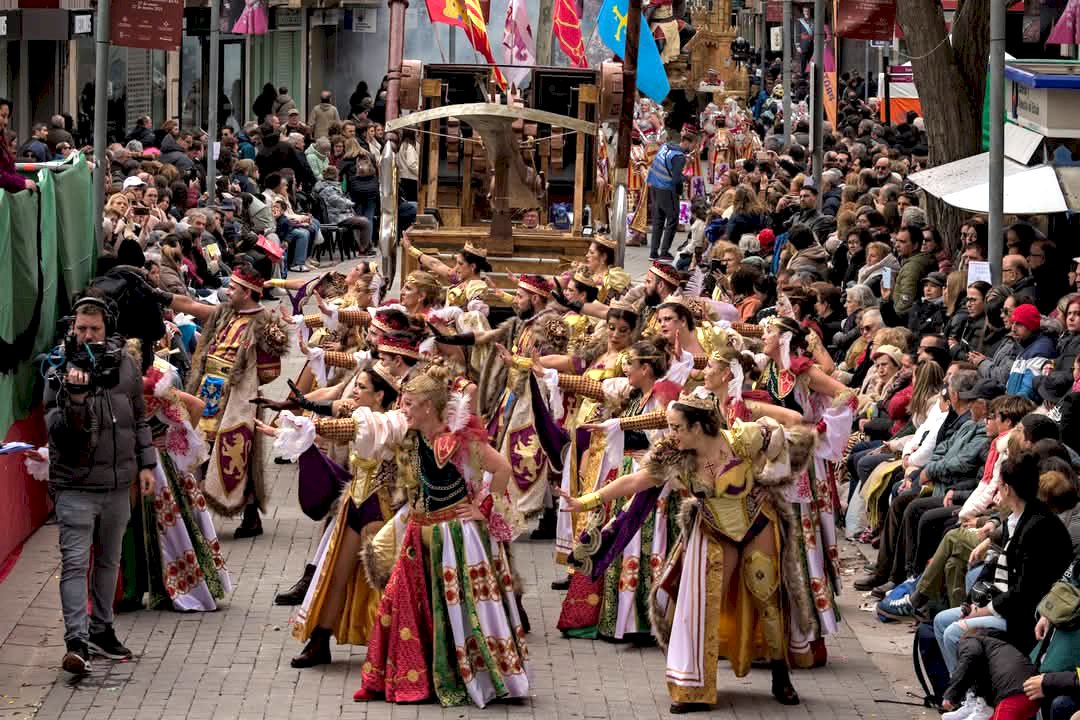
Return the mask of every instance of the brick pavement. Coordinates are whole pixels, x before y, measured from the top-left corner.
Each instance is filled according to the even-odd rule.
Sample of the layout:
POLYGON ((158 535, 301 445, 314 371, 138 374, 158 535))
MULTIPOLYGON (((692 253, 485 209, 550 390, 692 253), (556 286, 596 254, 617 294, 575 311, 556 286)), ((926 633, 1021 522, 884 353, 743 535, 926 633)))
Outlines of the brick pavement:
MULTIPOLYGON (((350 695, 358 687, 363 648, 334 647, 332 666, 300 671, 289 668, 289 659, 301 649, 289 632, 290 609, 272 605, 273 594, 291 585, 315 551, 320 528, 301 513, 296 499, 295 466, 268 465, 272 512, 264 520, 264 537, 236 542, 230 537, 237 521, 217 522, 235 590, 218 612, 205 614, 145 611, 117 616, 116 633, 137 655, 132 662, 114 663, 95 658, 93 675, 76 682, 58 667, 64 649, 58 590, 59 559, 55 525, 42 528, 28 542, 13 572, 0 588, 0 718, 37 718, 44 720, 130 720, 152 718, 203 720, 274 720, 290 718, 388 720, 426 720, 438 718, 535 718, 539 719, 622 718, 649 719, 669 716, 662 653, 657 649, 562 638, 555 628, 562 595, 548 588, 555 575, 549 543, 518 542, 516 554, 527 590, 525 605, 532 621, 530 644, 532 699, 515 704, 497 703, 485 709, 353 703, 350 695)), ((904 643, 883 641, 856 608, 862 599, 851 592, 841 598, 849 621, 831 642, 828 667, 793 674, 804 704, 787 709, 770 698, 768 671, 756 670, 739 681, 723 663, 719 670, 720 704, 706 717, 745 720, 772 718, 839 720, 929 717, 921 708, 902 704, 907 683, 894 682, 878 668, 869 652, 897 655, 904 643)), ((284 383, 278 383, 265 394, 283 396, 284 383)), ((298 368, 298 357, 288 362, 289 370, 298 368)))

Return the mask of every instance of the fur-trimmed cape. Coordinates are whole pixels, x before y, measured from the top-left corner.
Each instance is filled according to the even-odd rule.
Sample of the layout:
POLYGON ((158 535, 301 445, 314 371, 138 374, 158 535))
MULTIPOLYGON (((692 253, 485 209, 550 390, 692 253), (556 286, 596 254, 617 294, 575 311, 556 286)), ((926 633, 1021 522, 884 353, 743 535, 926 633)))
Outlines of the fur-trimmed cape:
MULTIPOLYGON (((798 538, 801 529, 797 524, 790 503, 784 496, 784 491, 807 466, 812 458, 817 439, 815 430, 808 428, 782 428, 770 427, 771 433, 784 432, 791 471, 778 478, 764 469, 764 446, 760 462, 754 461, 754 482, 767 489, 770 501, 781 522, 781 574, 786 604, 792 608, 794 619, 803 631, 808 632, 816 626, 815 614, 807 603, 802 586, 801 561, 798 538)), ((645 463, 645 470, 659 483, 672 481, 686 488, 688 479, 696 473, 694 454, 679 450, 674 438, 668 437, 655 444, 645 463)), ((671 627, 668 610, 659 601, 660 583, 654 583, 649 598, 649 611, 652 630, 659 646, 666 652, 671 633, 671 627)), ((701 501, 693 495, 683 501, 678 518, 681 538, 689 538, 701 501)), ((765 448, 772 444, 766 439, 765 448)))
MULTIPOLYGON (((266 496, 262 467, 261 434, 254 431, 255 406, 248 402, 257 395, 259 385, 273 380, 280 372, 280 358, 287 352, 288 338, 283 322, 264 307, 253 313, 228 378, 220 406, 221 420, 211 453, 210 464, 203 480, 205 497, 209 506, 218 514, 229 517, 239 514, 247 503, 254 500, 264 512, 266 496), (221 477, 221 430, 241 424, 252 425, 246 454, 245 487, 249 478, 254 489, 254 499, 242 490, 239 494, 225 490, 221 477)), ((238 313, 227 305, 218 308, 208 320, 193 358, 186 391, 197 396, 205 374, 209 347, 218 334, 225 330, 238 313)))

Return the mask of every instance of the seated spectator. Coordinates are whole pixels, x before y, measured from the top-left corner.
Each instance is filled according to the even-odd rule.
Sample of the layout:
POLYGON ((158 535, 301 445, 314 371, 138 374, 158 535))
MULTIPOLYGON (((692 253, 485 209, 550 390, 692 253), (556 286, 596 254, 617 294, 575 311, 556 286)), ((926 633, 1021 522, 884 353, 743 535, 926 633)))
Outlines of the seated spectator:
MULTIPOLYGON (((338 168, 328 165, 323 171, 322 179, 315 186, 315 192, 326 207, 327 215, 326 221, 354 234, 355 244, 361 256, 370 256, 374 254, 372 247, 371 228, 367 218, 355 215, 353 203, 341 189, 338 168)), ((319 144, 326 141, 319 139, 319 144)))
POLYGON ((1012 312, 1010 325, 1012 334, 1019 344, 1018 353, 1010 369, 1006 388, 1008 393, 1035 399, 1034 378, 1043 373, 1043 368, 1057 356, 1057 350, 1053 339, 1041 331, 1041 317, 1037 308, 1031 304, 1021 304, 1012 312))

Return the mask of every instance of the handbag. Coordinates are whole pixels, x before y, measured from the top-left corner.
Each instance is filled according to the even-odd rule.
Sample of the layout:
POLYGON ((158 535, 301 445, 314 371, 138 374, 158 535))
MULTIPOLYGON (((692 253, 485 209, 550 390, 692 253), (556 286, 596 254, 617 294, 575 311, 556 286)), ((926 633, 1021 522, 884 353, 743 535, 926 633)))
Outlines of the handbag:
POLYGON ((1039 614, 1057 628, 1066 630, 1075 629, 1080 626, 1080 589, 1068 582, 1057 581, 1040 602, 1037 608, 1039 614))

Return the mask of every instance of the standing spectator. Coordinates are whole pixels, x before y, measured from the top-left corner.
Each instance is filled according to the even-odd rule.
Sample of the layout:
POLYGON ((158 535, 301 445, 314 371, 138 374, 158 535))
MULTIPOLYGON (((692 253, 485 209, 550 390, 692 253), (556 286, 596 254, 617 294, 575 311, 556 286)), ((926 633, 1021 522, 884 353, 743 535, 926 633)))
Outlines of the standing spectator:
POLYGON ((237 135, 238 147, 238 155, 241 159, 250 160, 254 160, 257 153, 257 149, 256 144, 259 137, 258 131, 259 125, 255 122, 247 122, 237 135))
POLYGON ((46 138, 46 142, 51 152, 56 153, 56 147, 60 142, 65 142, 73 146, 75 145, 74 138, 66 128, 66 124, 63 116, 58 114, 53 116, 50 120, 50 126, 46 138))
POLYGON ((396 158, 402 199, 411 202, 417 202, 418 195, 419 152, 415 130, 410 128, 403 131, 396 158))
POLYGON ((375 224, 375 213, 378 206, 379 194, 376 159, 354 139, 346 141, 346 151, 340 170, 346 184, 347 191, 355 206, 356 213, 367 218, 374 230, 375 224))
POLYGON ((8 99, 0 97, 0 189, 13 193, 26 189, 33 191, 37 187, 35 182, 26 178, 15 171, 15 157, 9 145, 8 134, 8 125, 12 106, 8 99))
POLYGON ((313 187, 315 179, 299 152, 289 143, 281 140, 280 135, 273 130, 269 125, 263 125, 261 133, 264 142, 255 159, 256 164, 260 176, 265 177, 286 168, 293 170, 305 190, 309 190, 313 187))
POLYGON ((653 223, 652 236, 650 243, 650 259, 673 260, 670 249, 678 225, 679 201, 683 186, 683 172, 687 159, 687 155, 698 140, 696 130, 684 129, 677 144, 670 142, 663 145, 654 158, 647 177, 647 184, 649 188, 651 210, 650 215, 653 223))
POLYGON ((287 119, 283 128, 282 132, 289 135, 298 134, 302 136, 304 142, 303 146, 298 149, 303 152, 312 139, 311 132, 309 128, 301 122, 299 110, 294 107, 288 111, 287 119))
POLYGON ((272 83, 265 83, 261 92, 254 102, 252 108, 257 123, 261 124, 268 122, 268 116, 275 113, 275 104, 277 97, 277 92, 272 83))
POLYGON ((362 107, 364 99, 370 99, 370 95, 366 81, 359 81, 354 91, 350 96, 349 100, 350 108, 350 115, 354 116, 359 115, 362 111, 362 107))
POLYGON ((287 119, 289 111, 297 108, 295 102, 291 96, 287 87, 282 86, 278 88, 278 93, 274 101, 271 114, 277 117, 281 123, 285 123, 287 119))
POLYGON ((137 477, 143 495, 154 494, 156 458, 145 413, 141 372, 135 360, 123 349, 124 338, 109 334, 113 321, 104 300, 86 296, 75 303, 71 331, 80 347, 93 344, 120 354, 115 376, 90 372, 96 363, 83 364, 76 353, 49 378, 44 399, 50 451, 49 482, 59 528, 62 563, 60 589, 67 652, 61 662, 66 671, 82 676, 90 672, 90 652, 112 659, 131 658, 131 652, 118 641, 112 626, 114 601, 123 537, 131 511, 131 484, 137 477), (89 556, 96 539, 92 572, 90 576, 91 612, 87 622, 89 556))
POLYGON ((46 162, 53 159, 46 142, 48 131, 48 127, 43 123, 35 123, 32 129, 32 134, 30 139, 19 148, 17 156, 21 159, 30 159, 35 162, 46 162))
POLYGON ((330 124, 341 121, 337 108, 332 103, 333 96, 330 90, 322 90, 320 97, 320 103, 314 106, 309 114, 308 125, 315 140, 329 136, 330 124))
POLYGON ((156 137, 153 129, 151 116, 144 115, 137 118, 134 126, 125 138, 125 143, 132 141, 137 141, 141 143, 144 148, 151 147, 156 145, 156 137))

